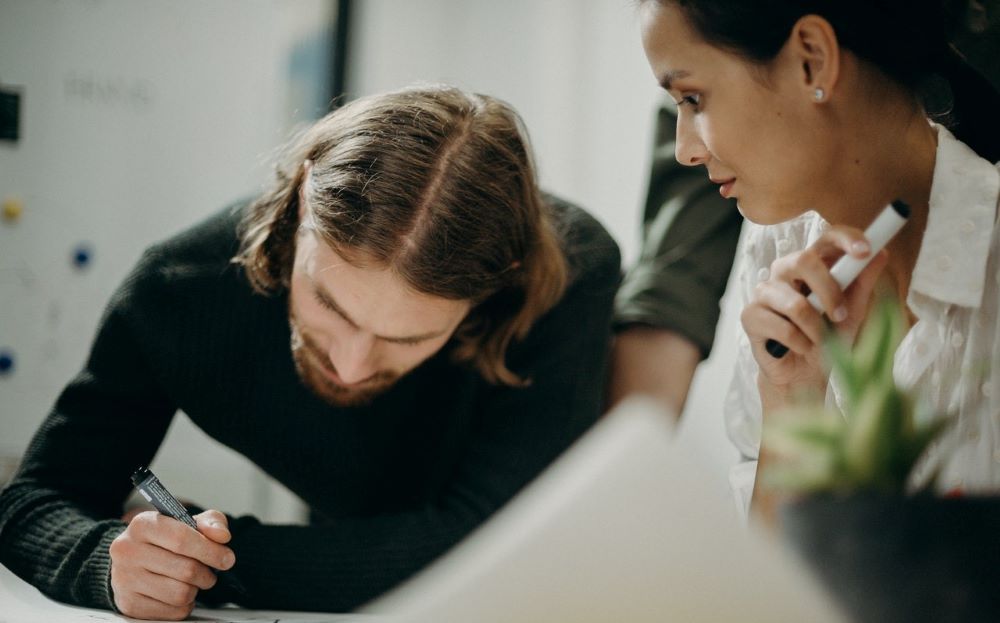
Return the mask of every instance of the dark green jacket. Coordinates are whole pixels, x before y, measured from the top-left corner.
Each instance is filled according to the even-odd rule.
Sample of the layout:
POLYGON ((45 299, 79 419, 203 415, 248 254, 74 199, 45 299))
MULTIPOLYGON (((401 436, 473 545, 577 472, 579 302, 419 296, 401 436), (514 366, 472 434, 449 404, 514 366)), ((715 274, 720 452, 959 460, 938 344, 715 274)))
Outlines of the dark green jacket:
POLYGON ((660 109, 657 123, 655 148, 642 229, 643 235, 640 258, 627 274, 615 301, 615 325, 619 329, 635 323, 672 330, 688 338, 700 348, 703 358, 708 356, 712 346, 720 310, 719 306, 731 269, 742 223, 735 201, 723 199, 703 167, 681 166, 675 158, 675 114, 672 103, 660 109))

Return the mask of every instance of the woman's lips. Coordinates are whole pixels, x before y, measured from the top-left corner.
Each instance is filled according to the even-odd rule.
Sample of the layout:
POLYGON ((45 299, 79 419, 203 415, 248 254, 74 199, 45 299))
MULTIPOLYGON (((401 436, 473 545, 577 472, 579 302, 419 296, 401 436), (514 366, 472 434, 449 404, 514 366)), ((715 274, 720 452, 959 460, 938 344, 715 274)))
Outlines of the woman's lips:
POLYGON ((735 178, 725 179, 718 179, 710 178, 712 182, 720 185, 719 191, 721 196, 728 199, 732 196, 732 189, 735 182, 735 178))

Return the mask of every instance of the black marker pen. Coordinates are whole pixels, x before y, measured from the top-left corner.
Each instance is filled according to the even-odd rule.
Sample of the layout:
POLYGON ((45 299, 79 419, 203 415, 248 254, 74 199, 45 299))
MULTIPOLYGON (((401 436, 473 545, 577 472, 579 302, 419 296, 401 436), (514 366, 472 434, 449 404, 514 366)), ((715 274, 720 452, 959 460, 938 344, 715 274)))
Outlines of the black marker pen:
POLYGON ((139 467, 131 477, 132 483, 145 500, 150 503, 162 514, 186 524, 197 531, 197 523, 182 504, 166 489, 155 475, 147 467, 139 467))
MULTIPOLYGON (((904 202, 897 199, 884 209, 863 234, 870 244, 870 253, 862 260, 849 255, 842 256, 830 270, 830 274, 842 289, 846 289, 871 261, 906 223, 910 214, 910 207, 904 202)), ((788 351, 788 347, 775 340, 769 338, 765 344, 766 351, 772 356, 781 359, 788 351)), ((816 311, 822 312, 822 307, 818 297, 811 292, 808 296, 808 301, 816 311)))
MULTIPOLYGON (((162 514, 170 517, 187 525, 193 529, 198 530, 197 523, 182 504, 165 488, 157 477, 147 467, 140 467, 131 475, 131 481, 136 489, 145 500, 150 503, 162 514)), ((247 593, 245 587, 233 576, 217 570, 218 577, 234 590, 241 594, 247 593)))

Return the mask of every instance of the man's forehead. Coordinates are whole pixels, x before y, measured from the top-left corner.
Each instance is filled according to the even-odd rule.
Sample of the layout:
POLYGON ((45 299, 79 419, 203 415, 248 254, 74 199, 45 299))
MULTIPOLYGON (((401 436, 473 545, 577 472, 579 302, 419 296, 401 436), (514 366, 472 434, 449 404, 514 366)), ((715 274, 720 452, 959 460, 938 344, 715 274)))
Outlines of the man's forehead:
POLYGON ((311 255, 306 260, 305 273, 315 293, 333 305, 354 324, 381 336, 408 339, 415 336, 425 336, 447 332, 468 310, 468 303, 445 299, 418 292, 404 282, 400 275, 359 249, 348 258, 321 240, 319 236, 313 235, 313 243, 304 251, 311 255))

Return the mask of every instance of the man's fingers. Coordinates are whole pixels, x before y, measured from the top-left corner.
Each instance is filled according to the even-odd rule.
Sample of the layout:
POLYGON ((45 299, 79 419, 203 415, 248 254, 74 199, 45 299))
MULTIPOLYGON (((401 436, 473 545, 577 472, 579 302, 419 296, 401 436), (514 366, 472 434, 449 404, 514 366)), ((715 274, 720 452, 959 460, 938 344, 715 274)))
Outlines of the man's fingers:
POLYGON ((202 512, 194 517, 199 524, 203 522, 211 526, 226 529, 228 529, 228 519, 225 514, 217 510, 211 509, 202 512))
POLYGON ((194 516, 200 531, 206 536, 217 543, 225 544, 229 542, 231 538, 231 534, 228 528, 228 520, 224 514, 216 510, 208 510, 194 516))
POLYGON ((130 593, 123 595, 115 595, 115 604, 121 612, 127 616, 139 619, 164 620, 182 620, 187 618, 194 609, 194 603, 184 606, 174 606, 139 593, 130 593))
POLYGON ((125 513, 121 518, 122 521, 126 523, 131 523, 132 520, 141 513, 146 511, 141 507, 135 507, 125 513))
POLYGON ((113 571, 125 570, 126 566, 149 571, 156 574, 169 577, 205 589, 213 587, 217 578, 209 567, 196 560, 162 548, 154 544, 130 539, 116 539, 111 545, 111 552, 113 563, 113 571))
POLYGON ((171 578, 198 588, 207 590, 215 585, 217 578, 214 572, 206 565, 194 559, 179 555, 154 545, 148 545, 141 553, 144 568, 155 574, 171 578))
POLYGON ((168 605, 178 607, 184 607, 194 603, 198 593, 198 587, 180 581, 170 577, 160 575, 147 570, 145 570, 137 574, 133 590, 138 593, 156 600, 168 605))
POLYGON ((171 518, 157 514, 153 518, 143 513, 134 520, 132 525, 141 522, 142 528, 140 533, 144 540, 176 554, 197 560, 213 568, 222 570, 229 569, 235 562, 235 556, 230 548, 215 542, 185 524, 171 518))

